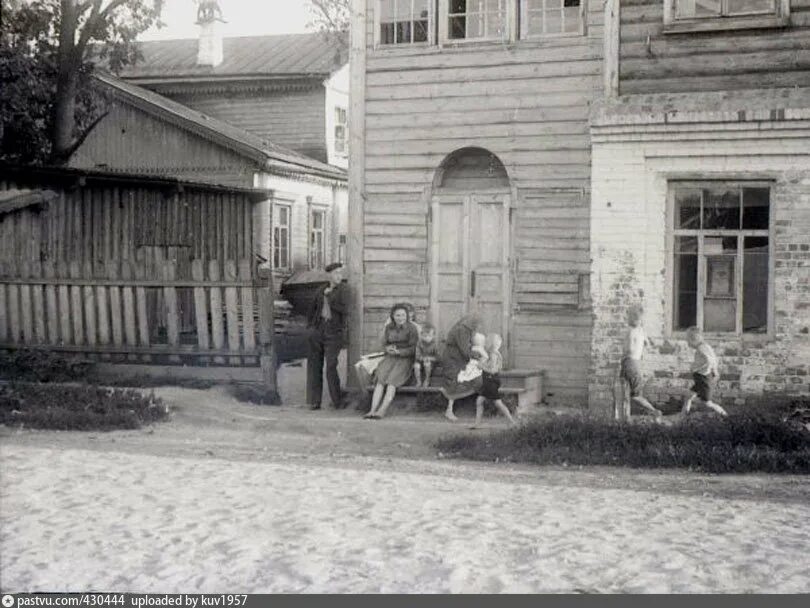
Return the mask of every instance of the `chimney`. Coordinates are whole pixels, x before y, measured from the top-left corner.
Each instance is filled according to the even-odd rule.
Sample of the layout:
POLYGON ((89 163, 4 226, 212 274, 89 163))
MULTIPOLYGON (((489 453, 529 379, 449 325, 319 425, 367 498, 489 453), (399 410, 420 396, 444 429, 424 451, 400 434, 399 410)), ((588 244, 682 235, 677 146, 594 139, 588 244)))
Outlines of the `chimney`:
POLYGON ((221 10, 216 0, 199 0, 197 16, 197 23, 201 28, 198 47, 197 65, 215 67, 223 62, 223 44, 221 30, 221 23, 224 23, 221 10))

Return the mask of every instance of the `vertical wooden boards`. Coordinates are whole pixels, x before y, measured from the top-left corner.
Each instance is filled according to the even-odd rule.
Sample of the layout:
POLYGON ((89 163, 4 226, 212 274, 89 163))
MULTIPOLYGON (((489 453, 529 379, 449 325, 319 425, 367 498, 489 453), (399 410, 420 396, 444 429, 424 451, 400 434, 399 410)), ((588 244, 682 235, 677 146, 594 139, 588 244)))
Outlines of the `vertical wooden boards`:
MULTIPOLYGON (((243 336, 244 348, 246 352, 254 352, 256 348, 255 323, 254 320, 255 310, 254 291, 252 287, 241 287, 242 319, 243 336)), ((250 259, 243 259, 239 261, 239 279, 245 283, 250 283, 252 271, 250 259)))
MULTIPOLYGON (((96 313, 95 298, 95 290, 90 284, 83 287, 83 301, 86 335, 86 343, 91 346, 96 345, 97 341, 96 313)), ((86 259, 83 265, 83 278, 87 280, 91 279, 93 274, 92 269, 92 261, 86 259)))
POLYGON ((63 280, 66 283, 58 285, 57 290, 59 309, 60 334, 61 342, 66 345, 73 344, 73 336, 71 320, 71 305, 70 290, 68 277, 69 273, 67 261, 63 258, 57 261, 57 274, 60 278, 60 284, 63 280))
MULTIPOLYGON (((48 343, 48 336, 46 328, 46 319, 47 313, 45 304, 44 289, 44 285, 40 284, 32 285, 32 299, 34 323, 34 338, 36 343, 40 344, 44 344, 48 343)), ((31 265, 31 275, 35 278, 43 278, 41 263, 37 258, 31 265)))
MULTIPOLYGON (((223 322, 223 310, 221 288, 217 286, 210 286, 210 306, 212 337, 212 341, 214 349, 219 351, 224 350, 225 342, 225 338, 223 322)), ((220 280, 219 260, 213 259, 209 261, 209 281, 216 282, 220 280)), ((215 357, 214 362, 220 364, 224 363, 223 357, 215 357)))
MULTIPOLYGON (((146 288, 138 285, 135 289, 135 296, 137 316, 137 326, 138 342, 140 346, 150 346, 150 318, 148 306, 146 288)), ((140 263, 136 262, 135 271, 135 279, 143 279, 149 276, 142 260, 140 263)))
MULTIPOLYGON (((123 303, 123 315, 125 344, 135 346, 138 344, 137 337, 135 315, 135 297, 133 287, 125 285, 121 288, 123 303)), ((121 263, 121 278, 124 280, 130 280, 134 277, 131 263, 127 259, 121 263)))
MULTIPOLYGON (((60 319, 57 295, 57 287, 53 284, 49 284, 44 287, 45 294, 47 337, 47 343, 55 345, 60 344, 59 317, 60 319)), ((42 263, 42 274, 45 279, 53 280, 56 273, 54 263, 50 261, 47 261, 42 263)))
MULTIPOLYGON (((73 342, 76 346, 85 344, 83 304, 81 286, 74 284, 70 286, 71 306, 71 318, 73 329, 73 342)), ((80 279, 81 275, 81 263, 77 260, 72 260, 69 265, 69 274, 71 279, 80 279)))
MULTIPOLYGON (((20 296, 20 305, 22 321, 22 342, 25 344, 34 344, 34 339, 31 285, 24 284, 19 286, 20 296)), ((22 278, 30 278, 31 274, 30 267, 30 262, 24 260, 20 265, 21 271, 22 278)))
MULTIPOLYGON (((121 293, 121 288, 118 286, 109 286, 110 320, 113 345, 119 347, 123 345, 124 341, 124 336, 122 316, 121 293)), ((118 269, 116 260, 108 260, 106 264, 107 278, 114 279, 118 279, 118 269)))
POLYGON ((0 282, 0 343, 4 343, 9 339, 8 320, 7 291, 7 286, 0 282))
MULTIPOLYGON (((96 293, 97 315, 98 343, 101 345, 106 346, 110 344, 110 311, 108 303, 108 287, 102 285, 98 285, 94 288, 96 293)), ((100 272, 96 276, 102 276, 106 273, 100 272)))
POLYGON ((257 288, 258 293, 259 317, 260 363, 262 375, 266 390, 272 394, 276 393, 276 356, 274 338, 274 292, 271 269, 259 269, 259 276, 262 282, 261 286, 257 288))
POLYGON ((9 284, 7 288, 8 302, 8 312, 9 338, 12 343, 20 343, 22 340, 22 322, 20 310, 19 287, 17 284, 9 284))
POLYGON ((619 81, 620 9, 620 0, 605 0, 604 5, 604 92, 606 98, 616 98, 619 94, 619 81))
MULTIPOLYGON (((168 345, 173 348, 177 348, 180 344, 180 336, 179 332, 180 320, 178 307, 177 288, 172 285, 166 285, 163 289, 163 296, 166 321, 168 345)), ((174 281, 176 277, 176 263, 170 259, 164 262, 163 278, 168 282, 174 281)), ((170 361, 177 363, 181 362, 179 355, 170 356, 170 361)))
MULTIPOLYGON (((204 286, 205 280, 205 271, 204 260, 200 259, 194 259, 191 263, 192 280, 200 286, 195 286, 193 290, 197 336, 197 341, 199 349, 204 351, 210 349, 210 338, 208 328, 208 301, 206 297, 206 290, 204 286)), ((209 357, 201 357, 199 362, 206 365, 209 361, 209 357)))
MULTIPOLYGON (((225 287, 225 297, 228 339, 228 349, 232 352, 239 352, 240 348, 239 325, 239 311, 238 292, 236 287, 225 287)), ((224 265, 225 275, 225 280, 231 282, 236 280, 237 277, 236 260, 226 260, 224 265)), ((241 360, 237 357, 231 357, 229 361, 231 365, 238 365, 241 360)))

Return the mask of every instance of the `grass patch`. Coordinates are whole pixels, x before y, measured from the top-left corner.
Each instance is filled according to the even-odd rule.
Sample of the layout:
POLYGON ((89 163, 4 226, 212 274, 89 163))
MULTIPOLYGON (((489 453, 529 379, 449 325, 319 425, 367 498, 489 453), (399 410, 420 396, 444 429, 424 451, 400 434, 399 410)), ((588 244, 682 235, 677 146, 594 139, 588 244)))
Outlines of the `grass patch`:
POLYGON ((145 425, 168 419, 168 410, 164 403, 153 395, 144 395, 136 391, 85 385, 18 384, 0 386, 0 423, 8 426, 41 429, 99 431, 122 429, 138 429, 145 425))
POLYGON ((9 352, 0 353, 0 377, 19 382, 80 382, 88 380, 93 375, 95 365, 92 361, 76 356, 68 356, 43 350, 33 350, 22 349, 9 352))
POLYGON ((517 428, 478 436, 456 435, 442 438, 435 446, 446 456, 483 461, 499 461, 559 465, 607 465, 642 468, 681 468, 714 473, 767 472, 810 474, 810 432, 775 413, 744 413, 733 413, 726 419, 696 415, 671 424, 633 423, 593 417, 562 416, 534 421, 517 428))
POLYGON ((262 384, 252 383, 234 383, 227 386, 227 392, 238 401, 258 405, 263 405, 274 406, 281 405, 281 400, 277 392, 270 390, 262 384))

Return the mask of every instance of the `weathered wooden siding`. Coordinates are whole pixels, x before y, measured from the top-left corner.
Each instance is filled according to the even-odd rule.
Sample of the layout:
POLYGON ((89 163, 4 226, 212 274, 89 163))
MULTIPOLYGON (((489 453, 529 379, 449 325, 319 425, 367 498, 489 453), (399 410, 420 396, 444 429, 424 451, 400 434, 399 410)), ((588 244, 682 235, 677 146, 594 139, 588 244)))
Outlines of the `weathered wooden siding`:
POLYGON ((513 227, 517 227, 512 249, 518 264, 514 283, 511 346, 514 363, 521 367, 542 367, 548 370, 548 389, 554 401, 584 404, 587 397, 586 375, 589 362, 590 312, 580 309, 576 286, 579 274, 588 272, 590 149, 588 129, 590 102, 601 95, 602 2, 589 2, 586 36, 520 42, 510 45, 470 45, 457 48, 373 49, 373 16, 369 10, 366 104, 364 267, 365 346, 372 349, 388 306, 403 299, 414 303, 423 319, 430 302, 429 280, 428 209, 431 185, 437 168, 447 155, 463 147, 481 147, 499 156, 518 195, 514 202, 513 227))
POLYGON ((126 103, 116 102, 110 112, 92 132, 69 161, 71 167, 95 170, 115 170, 130 173, 170 176, 190 180, 252 188, 255 169, 248 160, 195 134, 156 118, 126 103))
POLYGON ((788 28, 703 33, 663 34, 663 0, 621 0, 620 69, 620 90, 621 94, 732 90, 780 87, 810 86, 810 0, 791 0, 791 24, 788 28))
POLYGON ((59 193, 59 198, 43 208, 0 215, 0 266, 5 276, 20 276, 21 265, 32 262, 52 263, 58 276, 65 276, 71 263, 77 263, 81 268, 90 267, 94 275, 107 278, 120 277, 123 266, 135 267, 143 279, 157 277, 163 262, 171 260, 177 263, 177 279, 191 279, 190 259, 238 260, 253 257, 253 200, 248 193, 228 190, 185 187, 180 190, 168 184, 151 184, 147 182, 117 182, 113 179, 94 181, 81 185, 78 178, 62 177, 51 181, 39 176, 18 176, 0 181, 0 189, 46 187, 59 193))
POLYGON ((326 93, 322 83, 316 81, 309 88, 280 91, 241 91, 237 88, 231 92, 214 92, 174 93, 170 91, 165 94, 180 103, 276 143, 321 161, 327 163, 326 125, 326 93))

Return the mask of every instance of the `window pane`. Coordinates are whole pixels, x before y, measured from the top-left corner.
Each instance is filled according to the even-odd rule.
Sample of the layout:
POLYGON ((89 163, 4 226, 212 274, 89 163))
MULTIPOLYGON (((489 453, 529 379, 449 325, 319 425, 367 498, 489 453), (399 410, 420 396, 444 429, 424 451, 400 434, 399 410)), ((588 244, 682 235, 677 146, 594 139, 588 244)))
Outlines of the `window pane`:
POLYGON ((411 43, 411 21, 399 21, 396 25, 396 37, 397 43, 411 43))
POLYGON ((775 12, 775 5, 774 0, 728 0, 728 14, 731 15, 765 13, 775 12))
POLYGON ((675 258, 675 264, 674 273, 676 282, 674 292, 674 329, 682 330, 695 325, 697 321, 697 296, 698 270, 697 239, 693 237, 675 237, 675 252, 691 252, 689 253, 676 253, 675 258))
POLYGON ((703 229, 730 229, 735 230, 739 229, 741 224, 740 215, 740 188, 729 188, 717 187, 704 190, 703 211, 703 229))
POLYGON ((380 23, 380 44, 395 44, 394 32, 395 34, 395 27, 394 23, 380 23))
POLYGON ((448 35, 450 39, 464 39, 466 36, 466 17, 462 16, 450 17, 448 27, 448 35))
POLYGON ((696 190, 678 189, 675 195, 675 227, 683 229, 700 229, 700 207, 701 195, 700 190, 696 190))
POLYGON ((428 23, 427 19, 423 19, 425 20, 415 21, 413 25, 413 42, 428 42, 428 23))
POLYGON ((577 6, 571 8, 564 8, 564 31, 567 33, 575 33, 580 31, 581 27, 581 12, 579 7, 577 6))
POLYGON ((467 39, 484 37, 485 33, 485 13, 467 14, 466 37, 467 39))
POLYGON ((450 0, 449 7, 449 11, 451 14, 460 13, 465 13, 467 10, 467 0, 450 0))
POLYGON ((562 10, 545 11, 545 33, 558 33, 562 32, 562 10))
POLYGON ((393 19, 395 7, 395 0, 380 0, 379 4, 380 18, 380 22, 385 22, 392 21, 393 19))
POLYGON ((768 278, 769 268, 768 237, 746 237, 744 246, 743 275, 743 332, 750 333, 767 333, 768 278))
POLYGON ((743 191, 743 229, 760 229, 767 230, 769 227, 769 204, 770 190, 767 188, 745 188, 743 191))
POLYGON ((706 17, 716 17, 721 15, 722 5, 722 0, 676 0, 677 4, 677 16, 683 18, 706 17))
MULTIPOLYGON (((704 331, 721 332, 736 332, 736 313, 737 307, 735 283, 735 255, 712 255, 706 257, 706 292, 703 303, 704 331)), ((721 241, 726 239, 715 239, 721 241)))

